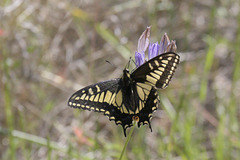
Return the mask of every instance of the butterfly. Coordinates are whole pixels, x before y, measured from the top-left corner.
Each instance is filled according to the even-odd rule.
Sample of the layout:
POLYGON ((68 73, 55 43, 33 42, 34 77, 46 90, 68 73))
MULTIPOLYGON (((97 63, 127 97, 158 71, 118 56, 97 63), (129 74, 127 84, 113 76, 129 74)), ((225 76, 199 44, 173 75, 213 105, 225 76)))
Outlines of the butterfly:
POLYGON ((137 121, 138 127, 145 124, 149 125, 150 130, 152 131, 150 121, 152 117, 153 112, 158 108, 160 100, 159 99, 157 89, 163 89, 167 87, 173 75, 180 60, 180 56, 173 52, 168 52, 159 55, 151 59, 140 66, 136 68, 130 72, 128 68, 123 69, 123 77, 109 80, 90 85, 78 91, 71 96, 68 102, 69 107, 78 108, 91 111, 100 112, 109 118, 110 121, 115 121, 116 125, 122 125, 125 137, 126 137, 126 129, 133 126, 133 120, 137 121))

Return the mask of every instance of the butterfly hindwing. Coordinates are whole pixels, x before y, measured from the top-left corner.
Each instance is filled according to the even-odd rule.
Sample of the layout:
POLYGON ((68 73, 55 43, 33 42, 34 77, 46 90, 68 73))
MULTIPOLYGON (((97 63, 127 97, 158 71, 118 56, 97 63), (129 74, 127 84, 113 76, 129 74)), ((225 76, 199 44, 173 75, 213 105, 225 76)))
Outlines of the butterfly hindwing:
MULTIPOLYGON (((134 125, 132 123, 134 117, 138 117, 139 121, 138 122, 138 127, 139 127, 146 124, 150 126, 149 127, 152 131, 150 121, 152 117, 152 113, 158 108, 159 102, 157 91, 156 89, 152 88, 149 93, 149 95, 145 102, 144 103, 145 108, 144 106, 139 112, 130 114, 129 112, 124 113, 120 110, 122 109, 117 109, 117 107, 112 107, 110 113, 110 115, 108 115, 110 120, 114 120, 117 125, 119 125, 120 124, 123 128, 124 134, 126 138, 126 129, 134 125)), ((125 95, 123 96, 128 96, 126 95, 125 95)), ((123 103, 124 105, 124 102, 123 103)))
POLYGON ((180 56, 173 52, 168 52, 157 56, 152 59, 151 59, 139 67, 135 70, 133 72, 131 75, 131 78, 138 82, 142 82, 162 89, 166 88, 170 81, 175 71, 176 67, 179 62, 180 58, 180 56))

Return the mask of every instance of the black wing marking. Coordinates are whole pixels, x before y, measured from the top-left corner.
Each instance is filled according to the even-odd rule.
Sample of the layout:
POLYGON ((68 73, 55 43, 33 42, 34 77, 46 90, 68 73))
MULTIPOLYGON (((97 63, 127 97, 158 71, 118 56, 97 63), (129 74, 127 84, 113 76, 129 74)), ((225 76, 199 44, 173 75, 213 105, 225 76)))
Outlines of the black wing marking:
POLYGON ((115 98, 115 92, 118 90, 119 84, 120 79, 112 79, 112 80, 101 82, 88 86, 78 91, 71 96, 68 102, 68 105, 71 107, 75 108, 79 108, 87 110, 92 110, 96 112, 102 112, 106 115, 108 115, 111 113, 107 112, 106 108, 110 108, 112 107, 111 103, 115 98))
POLYGON ((135 70, 133 72, 131 75, 131 77, 134 81, 139 82, 145 83, 152 86, 163 89, 167 87, 176 69, 177 64, 179 64, 180 58, 181 57, 177 54, 173 52, 170 52, 166 53, 159 55, 148 61, 139 67, 135 70))
POLYGON ((118 91, 115 101, 117 102, 112 104, 117 107, 118 107, 121 112, 127 114, 136 114, 140 112, 146 105, 147 104, 145 104, 149 96, 150 92, 153 87, 149 85, 143 83, 137 82, 138 83, 134 83, 128 88, 126 88, 122 87, 121 90, 118 91), (118 103, 121 99, 122 100, 122 104, 118 103), (117 95, 122 94, 122 98, 118 98, 121 97, 117 95))
POLYGON ((146 106, 140 111, 136 114, 133 114, 123 113, 116 107, 107 107, 106 109, 107 111, 107 108, 110 113, 110 115, 108 115, 110 120, 114 120, 117 125, 119 125, 120 124, 123 128, 124 134, 126 138, 126 129, 134 125, 132 123, 134 117, 139 117, 138 126, 139 127, 142 125, 148 124, 152 132, 150 121, 152 117, 152 113, 156 110, 157 110, 159 104, 159 100, 158 96, 157 91, 156 89, 152 88, 148 97, 144 105, 146 106))

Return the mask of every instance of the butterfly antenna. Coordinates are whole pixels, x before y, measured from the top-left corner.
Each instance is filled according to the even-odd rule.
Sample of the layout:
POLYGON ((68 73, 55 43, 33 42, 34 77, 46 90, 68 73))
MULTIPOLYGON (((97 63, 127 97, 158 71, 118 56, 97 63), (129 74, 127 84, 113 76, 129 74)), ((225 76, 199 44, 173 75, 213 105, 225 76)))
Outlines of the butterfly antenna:
POLYGON ((116 65, 111 63, 110 61, 106 60, 105 59, 106 62, 118 69, 122 71, 122 69, 121 69, 117 66, 116 65))
POLYGON ((131 58, 132 62, 136 65, 134 66, 137 66, 135 61, 131 58))
POLYGON ((127 68, 129 69, 131 61, 133 61, 135 63, 132 58, 131 56, 126 67, 127 68))

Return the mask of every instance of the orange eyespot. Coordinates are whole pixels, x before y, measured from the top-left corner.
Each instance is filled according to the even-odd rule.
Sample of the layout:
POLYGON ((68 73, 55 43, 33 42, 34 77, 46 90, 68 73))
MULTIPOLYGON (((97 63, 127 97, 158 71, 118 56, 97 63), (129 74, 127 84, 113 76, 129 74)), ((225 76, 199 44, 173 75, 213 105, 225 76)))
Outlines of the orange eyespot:
POLYGON ((139 117, 138 116, 134 116, 132 117, 133 121, 139 122, 139 117))

